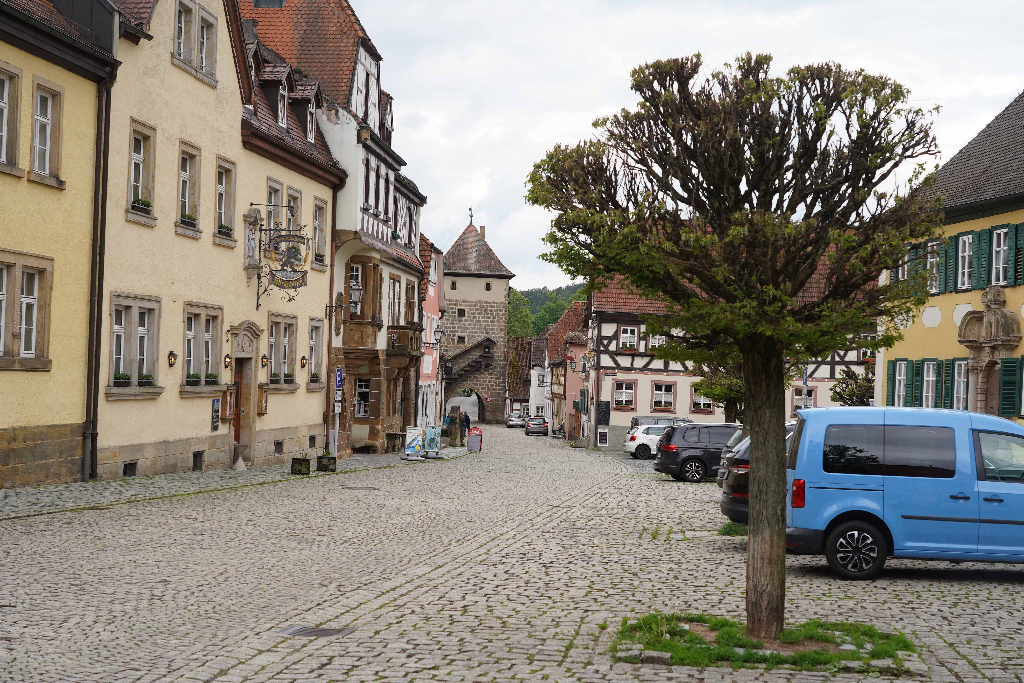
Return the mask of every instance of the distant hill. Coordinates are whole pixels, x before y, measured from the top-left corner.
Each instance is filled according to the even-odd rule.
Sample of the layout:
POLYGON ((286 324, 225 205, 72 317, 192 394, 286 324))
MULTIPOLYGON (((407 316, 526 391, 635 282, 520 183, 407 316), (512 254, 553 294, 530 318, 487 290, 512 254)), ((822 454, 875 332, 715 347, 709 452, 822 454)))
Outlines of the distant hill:
POLYGON ((576 295, 583 286, 583 282, 578 284, 572 284, 552 289, 546 287, 524 290, 520 290, 523 295, 529 300, 531 315, 537 315, 542 307, 550 301, 560 298, 565 301, 572 301, 576 295))

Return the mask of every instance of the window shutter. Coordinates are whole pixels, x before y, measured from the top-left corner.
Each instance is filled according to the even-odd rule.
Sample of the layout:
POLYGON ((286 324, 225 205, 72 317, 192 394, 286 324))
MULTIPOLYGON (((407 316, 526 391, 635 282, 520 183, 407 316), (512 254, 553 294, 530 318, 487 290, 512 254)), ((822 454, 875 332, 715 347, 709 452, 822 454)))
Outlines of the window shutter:
POLYGON ((959 241, 958 236, 953 236, 950 243, 947 244, 946 251, 946 292, 955 292, 956 288, 957 266, 958 268, 957 252, 959 241))
POLYGON ((946 291, 946 255, 947 247, 945 242, 940 242, 935 247, 938 259, 937 268, 937 292, 941 294, 946 291))
POLYGON ((988 286, 991 250, 991 229, 986 229, 975 232, 975 265, 972 279, 973 289, 984 289, 988 286))
POLYGON ((904 392, 904 407, 910 407, 914 405, 913 401, 914 387, 914 361, 909 360, 905 361, 906 367, 906 374, 904 392))
POLYGON ((889 360, 886 364, 886 406, 894 406, 895 373, 895 361, 889 360))
POLYGON ((942 387, 943 385, 942 398, 942 408, 952 409, 952 399, 953 393, 952 386, 953 382, 954 360, 945 360, 943 363, 942 387))
POLYGON ((1024 285, 1024 223, 1020 223, 1010 230, 1015 234, 1015 249, 1012 255, 1011 265, 1013 266, 1016 285, 1024 285))
POLYGON ((1019 410, 1019 370, 1020 360, 1016 358, 1003 358, 1000 362, 1000 384, 999 415, 1003 417, 1017 417, 1019 410))
POLYGON ((935 388, 934 407, 939 408, 943 407, 943 373, 944 361, 936 359, 933 359, 936 364, 935 373, 935 388))
POLYGON ((1015 225, 1009 225, 1007 228, 1007 244, 1008 248, 1007 255, 1007 286, 1014 286, 1018 284, 1017 275, 1017 231, 1015 225))
MULTIPOLYGON (((906 403, 914 407, 922 407, 923 371, 923 360, 917 360, 913 362, 914 373, 913 371, 913 403, 906 403)), ((908 361, 908 374, 911 365, 908 361)))

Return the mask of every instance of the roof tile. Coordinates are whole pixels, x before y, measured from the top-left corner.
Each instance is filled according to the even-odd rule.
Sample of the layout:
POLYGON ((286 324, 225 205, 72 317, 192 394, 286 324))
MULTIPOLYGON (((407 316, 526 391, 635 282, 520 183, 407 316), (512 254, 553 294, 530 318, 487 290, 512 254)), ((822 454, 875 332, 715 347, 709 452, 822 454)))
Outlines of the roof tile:
POLYGON ((516 276, 503 265, 491 248, 481 236, 477 228, 471 224, 463 232, 444 255, 446 274, 471 275, 490 275, 495 277, 511 279, 516 276))
POLYGON ((593 306, 595 311, 632 313, 640 315, 645 314, 663 314, 667 312, 667 307, 665 303, 642 296, 621 277, 617 277, 613 282, 598 290, 593 293, 593 306))

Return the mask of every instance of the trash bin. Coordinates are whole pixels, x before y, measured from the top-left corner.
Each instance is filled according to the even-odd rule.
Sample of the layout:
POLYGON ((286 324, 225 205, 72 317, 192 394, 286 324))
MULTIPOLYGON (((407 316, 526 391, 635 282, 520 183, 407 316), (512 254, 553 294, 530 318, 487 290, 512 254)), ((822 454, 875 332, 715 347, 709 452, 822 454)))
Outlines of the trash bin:
POLYGON ((467 439, 467 452, 480 452, 482 449, 482 429, 474 427, 469 429, 467 439))

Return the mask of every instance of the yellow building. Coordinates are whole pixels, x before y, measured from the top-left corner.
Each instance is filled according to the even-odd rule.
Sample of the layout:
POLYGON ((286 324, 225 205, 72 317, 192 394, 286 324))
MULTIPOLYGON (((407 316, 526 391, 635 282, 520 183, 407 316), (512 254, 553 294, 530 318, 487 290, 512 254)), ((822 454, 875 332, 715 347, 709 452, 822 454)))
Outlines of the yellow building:
POLYGON ((326 260, 335 192, 344 184, 345 173, 329 154, 316 120, 322 102, 316 82, 297 80, 288 64, 244 31, 235 1, 153 0, 122 5, 138 34, 125 34, 119 43, 124 64, 113 88, 100 373, 103 384, 95 475, 102 479, 231 466, 239 458, 255 466, 319 454, 325 446, 326 375, 324 358, 325 308, 332 290, 326 260))
MULTIPOLYGON (((1021 323, 1024 307, 1024 176, 1020 161, 1024 152, 1020 131, 1024 113, 1024 93, 1019 96, 937 172, 936 191, 943 196, 945 211, 944 239, 917 247, 931 276, 928 286, 932 296, 921 314, 902 329, 904 340, 877 356, 875 405, 941 407, 973 411, 1021 419, 1021 369, 1024 364, 1021 323)), ((893 278, 906 277, 905 269, 887 274, 893 278)))
POLYGON ((0 487, 76 481, 83 476, 83 449, 95 428, 95 383, 91 384, 90 321, 97 318, 91 295, 102 277, 92 258, 100 246, 102 226, 95 199, 102 191, 109 82, 117 74, 116 39, 119 19, 117 10, 104 0, 73 0, 60 5, 66 16, 45 0, 1 0, 0 5, 0 487), (69 17, 89 18, 87 26, 73 22, 69 17))

